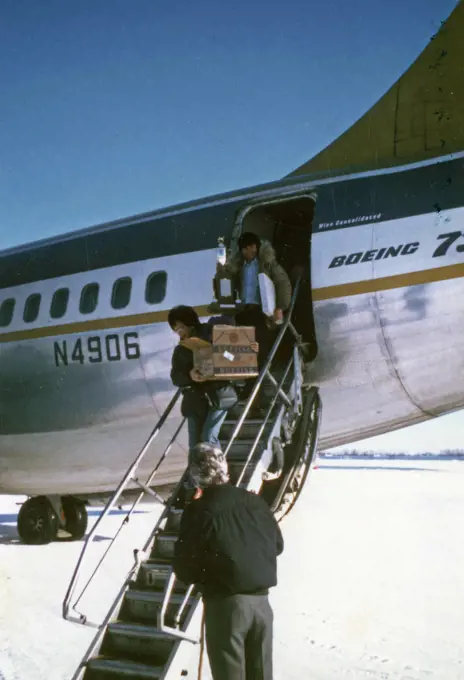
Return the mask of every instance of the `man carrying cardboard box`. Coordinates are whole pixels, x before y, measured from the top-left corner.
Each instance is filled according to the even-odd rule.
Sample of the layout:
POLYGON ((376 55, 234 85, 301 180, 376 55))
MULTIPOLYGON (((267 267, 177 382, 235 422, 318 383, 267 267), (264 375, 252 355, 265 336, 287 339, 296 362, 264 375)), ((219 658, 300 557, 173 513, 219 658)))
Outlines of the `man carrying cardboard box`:
POLYGON ((219 446, 219 433, 228 409, 234 406, 237 401, 237 395, 233 386, 227 379, 219 381, 209 378, 201 373, 194 365, 194 351, 199 348, 211 346, 212 325, 200 323, 197 313, 192 307, 181 305, 170 310, 168 317, 168 322, 173 331, 180 337, 180 343, 175 347, 172 358, 171 379, 175 386, 183 388, 183 395, 181 407, 181 414, 187 418, 189 441, 189 462, 191 453, 196 445, 201 442, 207 442, 219 446))
POLYGON ((200 323, 197 313, 192 307, 181 305, 170 310, 167 322, 180 339, 179 344, 175 347, 172 358, 171 379, 174 385, 183 388, 181 412, 187 419, 189 439, 189 463, 191 453, 196 445, 201 442, 208 442, 219 447, 219 433, 228 410, 234 406, 238 399, 237 394, 231 380, 252 377, 258 375, 256 357, 258 345, 254 340, 254 328, 239 328, 228 325, 211 325, 214 319, 207 323, 200 323))

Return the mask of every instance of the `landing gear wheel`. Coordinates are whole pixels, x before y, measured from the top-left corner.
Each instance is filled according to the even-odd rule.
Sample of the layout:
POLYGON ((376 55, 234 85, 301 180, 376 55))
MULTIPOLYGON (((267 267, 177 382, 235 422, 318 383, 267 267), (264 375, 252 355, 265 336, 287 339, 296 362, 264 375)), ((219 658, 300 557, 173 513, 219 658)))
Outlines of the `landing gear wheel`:
POLYGON ((59 526, 59 520, 48 498, 44 496, 39 496, 27 500, 21 507, 18 515, 17 526, 18 533, 22 542, 29 545, 42 545, 50 543, 56 539, 59 526))
POLYGON ((306 482, 317 447, 319 423, 321 418, 321 403, 318 391, 312 387, 305 395, 303 413, 299 420, 292 443, 289 446, 289 455, 293 454, 293 460, 288 462, 286 473, 279 488, 275 494, 273 500, 270 504, 276 518, 279 522, 289 513, 294 506, 306 482))
POLYGON ((65 522, 64 530, 71 534, 70 540, 76 541, 80 540, 84 537, 87 530, 88 522, 88 515, 86 507, 84 503, 70 496, 66 496, 61 499, 65 522))

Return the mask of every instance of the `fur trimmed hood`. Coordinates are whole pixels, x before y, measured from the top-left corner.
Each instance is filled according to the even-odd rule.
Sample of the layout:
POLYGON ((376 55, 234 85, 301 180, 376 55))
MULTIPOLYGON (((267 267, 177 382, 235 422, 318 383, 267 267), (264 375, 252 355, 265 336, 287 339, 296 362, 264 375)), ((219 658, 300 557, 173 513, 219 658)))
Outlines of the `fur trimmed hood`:
MULTIPOLYGON (((284 310, 288 309, 291 301, 292 289, 291 283, 287 273, 284 269, 277 261, 275 251, 270 241, 262 238, 257 260, 259 273, 264 273, 268 275, 274 283, 276 295, 276 304, 277 308, 284 310)), ((244 259, 240 251, 236 250, 228 259, 225 266, 225 270, 229 273, 234 280, 236 291, 241 290, 244 259)))
MULTIPOLYGON (((276 259, 275 251, 271 243, 267 239, 262 239, 258 255, 258 259, 263 267, 269 267, 276 259)), ((239 249, 237 250, 231 258, 227 265, 227 267, 232 274, 238 273, 243 265, 244 259, 239 249)))

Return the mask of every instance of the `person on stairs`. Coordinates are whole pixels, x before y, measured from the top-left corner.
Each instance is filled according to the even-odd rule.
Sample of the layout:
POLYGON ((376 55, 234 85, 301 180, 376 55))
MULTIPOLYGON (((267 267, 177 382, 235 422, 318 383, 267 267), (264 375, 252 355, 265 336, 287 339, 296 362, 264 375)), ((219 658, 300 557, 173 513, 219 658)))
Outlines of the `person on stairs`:
MULTIPOLYGON (((277 261, 274 249, 270 242, 251 232, 245 232, 238 239, 238 251, 222 265, 217 265, 218 274, 223 266, 225 271, 233 276, 235 289, 240 292, 241 299, 244 306, 242 310, 236 314, 236 325, 255 326, 256 338, 259 345, 258 360, 258 366, 261 371, 265 363, 276 336, 276 325, 282 322, 284 312, 290 307, 292 292, 292 287, 288 274, 277 261), (275 287, 276 307, 273 318, 269 319, 262 310, 258 278, 259 273, 266 273, 272 281, 275 287)), ((253 387, 253 381, 248 381, 242 396, 247 398, 253 387)), ((256 405, 259 409, 261 391, 258 395, 256 405)))
POLYGON ((168 317, 168 322, 171 328, 180 338, 179 344, 175 347, 172 358, 171 379, 175 386, 183 388, 183 395, 181 407, 181 412, 187 419, 189 442, 189 463, 194 447, 200 442, 208 442, 219 447, 219 432, 229 409, 235 405, 238 399, 235 389, 230 381, 209 380, 200 374, 193 366, 193 352, 184 343, 188 338, 195 337, 211 342, 212 336, 212 325, 208 323, 200 323, 197 313, 192 307, 181 305, 170 310, 168 317))
POLYGON ((245 232, 238 239, 238 251, 222 265, 218 263, 217 267, 219 273, 222 268, 234 277, 234 287, 239 291, 244 308, 236 316, 236 325, 250 325, 256 327, 256 339, 260 347, 258 357, 259 367, 264 364, 272 344, 272 322, 278 323, 282 321, 284 312, 289 308, 291 302, 292 288, 288 274, 277 261, 274 249, 271 243, 251 232, 245 232), (260 273, 266 273, 275 285, 276 307, 273 318, 269 320, 262 310, 258 279, 260 273))
POLYGON ((283 552, 284 544, 280 529, 267 503, 259 496, 229 483, 228 465, 223 453, 209 443, 201 443, 195 448, 189 473, 200 493, 184 510, 174 551, 173 569, 177 577, 186 584, 195 584, 203 595, 206 644, 213 680, 273 680, 273 614, 268 597, 268 590, 277 584, 277 556, 283 552))

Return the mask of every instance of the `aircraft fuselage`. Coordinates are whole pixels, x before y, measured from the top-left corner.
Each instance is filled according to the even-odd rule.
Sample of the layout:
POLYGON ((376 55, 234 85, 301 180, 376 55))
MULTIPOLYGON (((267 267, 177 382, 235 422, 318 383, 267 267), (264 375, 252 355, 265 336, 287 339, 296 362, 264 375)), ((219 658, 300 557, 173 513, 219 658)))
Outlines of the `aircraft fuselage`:
MULTIPOLYGON (((464 365, 464 158, 453 157, 383 171, 338 177, 299 177, 190 203, 11 249, 0 254, 0 493, 92 495, 114 490, 175 391, 170 380, 170 361, 176 339, 166 322, 168 310, 179 303, 195 306, 204 317, 211 300, 217 238, 235 239, 241 230, 264 230, 279 225, 289 229, 303 215, 300 206, 311 203, 313 214, 306 245, 311 293, 307 300, 307 314, 313 318, 317 353, 311 367, 312 382, 319 386, 324 406, 320 448, 344 444, 464 407, 463 369, 464 365)), ((159 477, 159 485, 173 482, 186 465, 186 437, 181 435, 159 477)), ((180 420, 177 410, 147 459, 142 472, 149 473, 180 420)))

